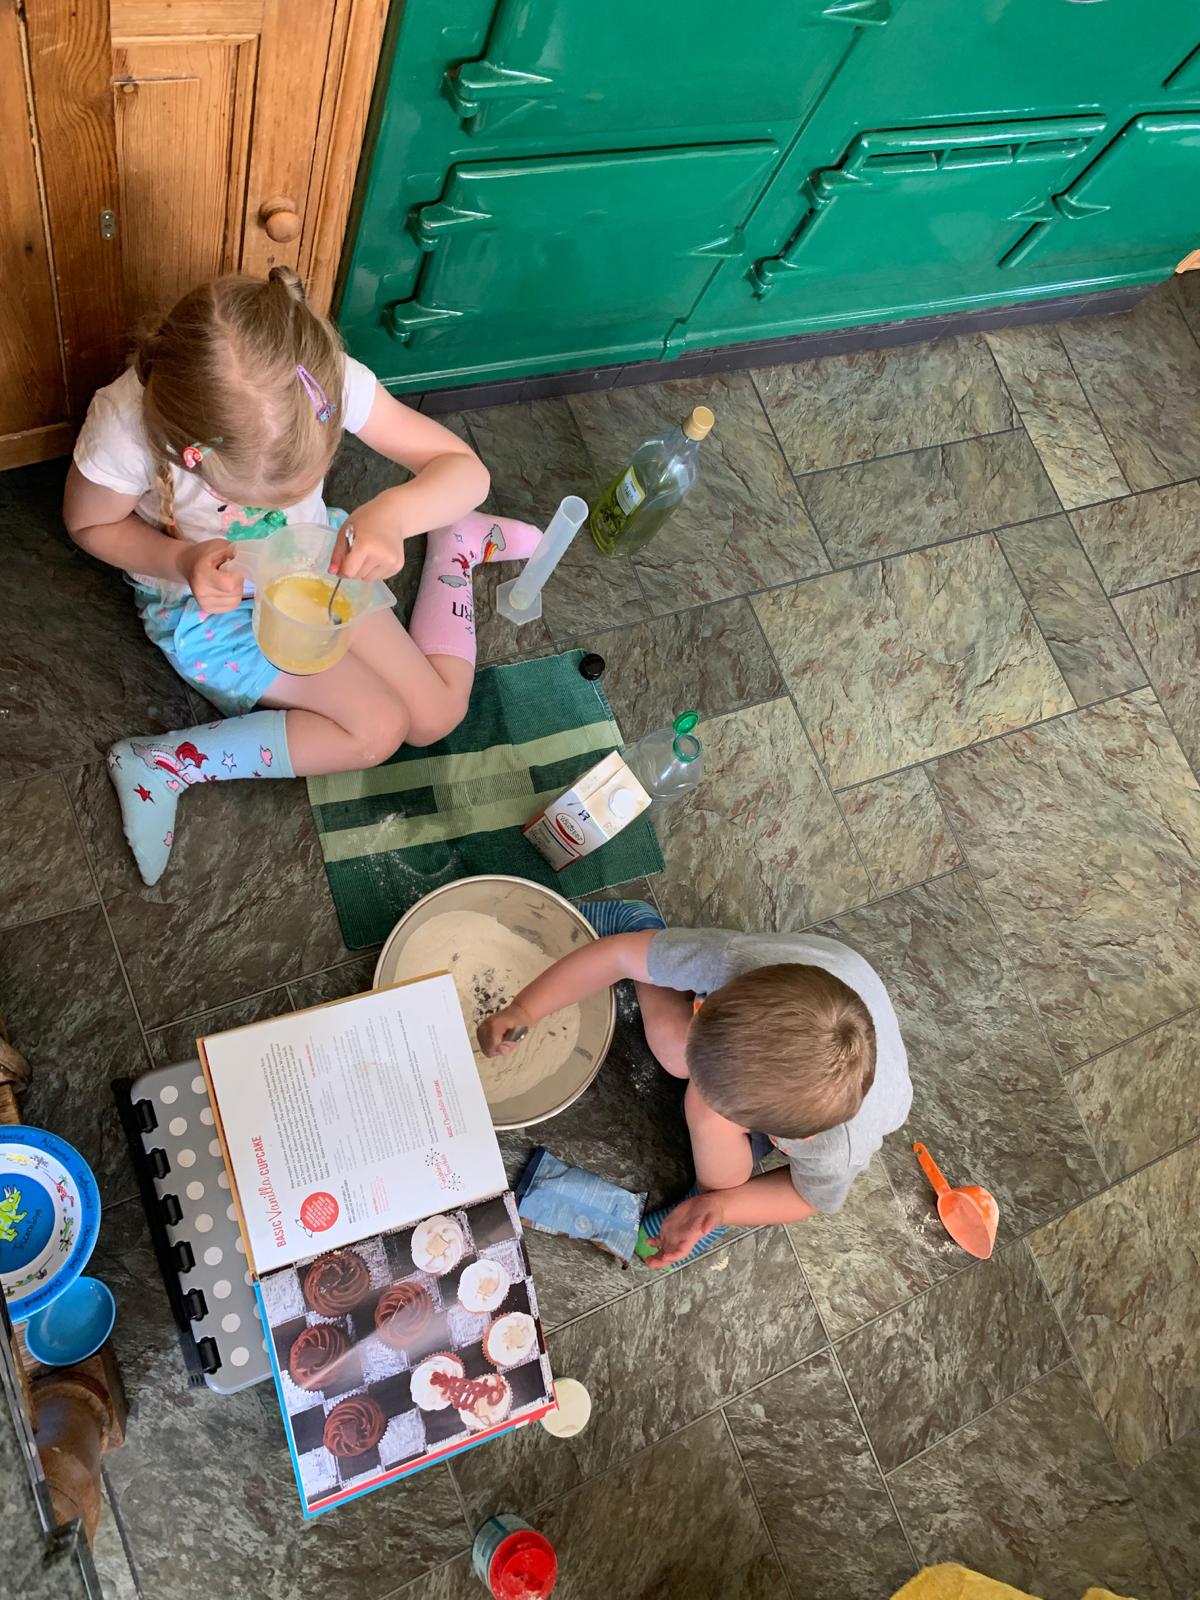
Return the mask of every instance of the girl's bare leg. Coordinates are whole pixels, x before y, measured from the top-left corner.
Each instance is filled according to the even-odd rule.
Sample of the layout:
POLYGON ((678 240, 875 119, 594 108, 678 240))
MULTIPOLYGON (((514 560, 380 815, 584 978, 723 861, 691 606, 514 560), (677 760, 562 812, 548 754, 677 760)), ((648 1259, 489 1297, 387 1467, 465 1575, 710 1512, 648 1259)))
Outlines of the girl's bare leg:
POLYGON ((457 655, 424 655, 392 611, 380 611, 356 627, 350 655, 371 670, 407 709, 409 724, 406 741, 415 745, 429 745, 449 733, 465 716, 474 676, 473 664, 457 655))
POLYGON ((295 774, 303 776, 353 771, 385 762, 408 739, 409 723, 407 708, 392 688, 352 653, 327 671, 309 676, 279 675, 260 703, 264 707, 285 708, 288 751, 295 774))

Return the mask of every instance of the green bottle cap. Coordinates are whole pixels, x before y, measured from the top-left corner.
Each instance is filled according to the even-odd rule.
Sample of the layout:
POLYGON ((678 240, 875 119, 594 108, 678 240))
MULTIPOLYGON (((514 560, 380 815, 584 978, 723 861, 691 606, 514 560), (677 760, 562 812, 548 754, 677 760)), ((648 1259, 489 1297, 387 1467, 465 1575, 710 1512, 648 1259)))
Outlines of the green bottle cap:
POLYGON ((698 758, 701 752, 700 740, 692 732, 700 720, 699 713, 695 711, 686 711, 676 716, 673 725, 673 750, 676 758, 686 764, 698 758))

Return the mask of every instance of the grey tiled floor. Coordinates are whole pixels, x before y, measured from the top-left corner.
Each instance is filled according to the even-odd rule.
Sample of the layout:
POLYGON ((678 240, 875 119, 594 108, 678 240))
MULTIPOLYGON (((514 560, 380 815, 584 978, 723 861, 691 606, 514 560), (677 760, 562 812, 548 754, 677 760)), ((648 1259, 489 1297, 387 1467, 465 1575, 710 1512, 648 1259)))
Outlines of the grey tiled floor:
MULTIPOLYGON (((452 416, 492 467, 494 509, 544 519, 565 491, 593 492, 641 435, 702 399, 718 412, 701 491, 635 562, 606 562, 581 540, 547 592, 545 624, 522 635, 487 613, 495 573, 478 583, 485 660, 584 643, 606 655, 608 691, 629 738, 694 702, 706 717, 708 782, 665 826, 666 872, 651 888, 671 920, 784 930, 816 923, 866 953, 893 992, 913 1061, 915 1108, 835 1219, 740 1235, 676 1275, 654 1279, 563 1241, 530 1237, 556 1368, 587 1382, 597 1407, 589 1431, 567 1443, 530 1429, 306 1527, 297 1513, 279 1421, 269 1392, 224 1399, 187 1388, 109 1101, 108 1079, 185 1053, 198 1032, 352 992, 368 981, 371 958, 342 947, 301 785, 219 786, 188 795, 171 873, 146 891, 128 861, 100 758, 114 737, 192 721, 187 695, 142 637, 118 578, 73 553, 58 528, 59 464, 0 476, 7 582, 0 600, 0 1003, 36 1074, 27 1113, 76 1140, 96 1165, 108 1202, 99 1262, 121 1304, 116 1338, 136 1412, 126 1449, 110 1458, 102 1562, 114 1594, 169 1600, 256 1593, 270 1600, 471 1600, 463 1553, 476 1520, 500 1505, 524 1513, 557 1542, 564 1600, 616 1595, 667 1600, 884 1600, 920 1563, 958 1558, 1051 1600, 1075 1600, 1090 1582, 1147 1600, 1184 1600, 1200 1591, 1200 1077, 1200 532, 1200 285, 1185 280, 1123 316, 452 416), (995 1259, 972 1265, 942 1235, 908 1146, 924 1138, 954 1176, 992 1188, 1003 1216, 995 1259)), ((622 995, 615 1050, 590 1094, 543 1133, 558 1154, 659 1199, 682 1191, 690 1176, 677 1087, 648 1056, 631 996, 622 995)), ((335 470, 330 500, 357 504, 389 471, 351 446, 335 470)), ((532 1141, 509 1133, 503 1151, 515 1175, 532 1141)), ((410 599, 420 564, 415 549, 397 587, 410 599)))

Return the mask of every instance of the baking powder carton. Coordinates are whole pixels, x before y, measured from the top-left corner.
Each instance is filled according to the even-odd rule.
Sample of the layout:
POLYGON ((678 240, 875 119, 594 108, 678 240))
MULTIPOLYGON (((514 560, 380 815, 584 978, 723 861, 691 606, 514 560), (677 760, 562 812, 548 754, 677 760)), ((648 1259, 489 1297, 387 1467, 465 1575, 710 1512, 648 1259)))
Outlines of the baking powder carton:
POLYGON ((605 843, 651 805, 651 799, 618 752, 611 753, 581 776, 573 787, 564 792, 526 825, 523 834, 556 871, 561 871, 605 843))

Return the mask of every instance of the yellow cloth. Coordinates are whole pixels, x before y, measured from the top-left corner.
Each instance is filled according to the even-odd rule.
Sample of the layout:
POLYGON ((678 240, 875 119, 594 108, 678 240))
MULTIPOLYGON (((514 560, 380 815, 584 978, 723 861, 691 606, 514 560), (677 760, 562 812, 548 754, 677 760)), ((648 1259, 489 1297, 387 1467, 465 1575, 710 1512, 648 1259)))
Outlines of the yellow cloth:
MULTIPOLYGON (((1025 1592, 955 1564, 941 1564, 922 1571, 897 1591, 891 1600, 1036 1600, 1025 1592)), ((1106 1589, 1094 1587, 1088 1589, 1082 1600, 1124 1600, 1106 1589)))

